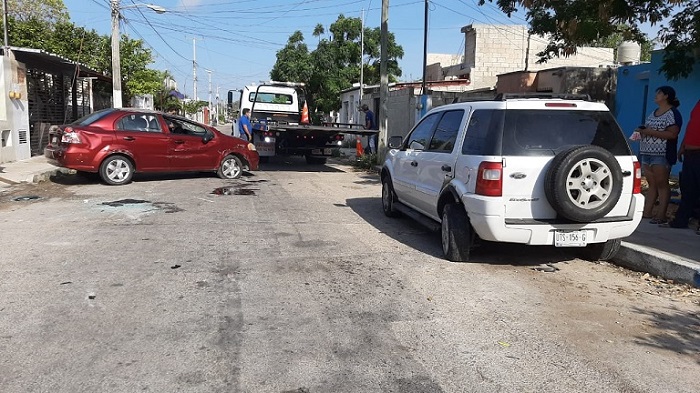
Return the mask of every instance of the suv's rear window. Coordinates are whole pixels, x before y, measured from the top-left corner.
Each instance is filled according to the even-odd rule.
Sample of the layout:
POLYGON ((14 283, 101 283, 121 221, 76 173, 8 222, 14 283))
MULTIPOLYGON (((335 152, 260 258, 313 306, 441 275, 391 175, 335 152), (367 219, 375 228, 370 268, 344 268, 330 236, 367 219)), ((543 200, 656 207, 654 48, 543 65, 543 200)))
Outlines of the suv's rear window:
POLYGON ((100 110, 92 113, 81 118, 80 118, 71 124, 75 125, 84 126, 88 126, 115 111, 117 109, 111 108, 100 110))
POLYGON ((477 110, 472 114, 462 150, 464 154, 530 156, 554 155, 570 147, 590 144, 603 147, 614 155, 632 155, 625 137, 611 113, 603 111, 537 110, 524 110, 477 110))

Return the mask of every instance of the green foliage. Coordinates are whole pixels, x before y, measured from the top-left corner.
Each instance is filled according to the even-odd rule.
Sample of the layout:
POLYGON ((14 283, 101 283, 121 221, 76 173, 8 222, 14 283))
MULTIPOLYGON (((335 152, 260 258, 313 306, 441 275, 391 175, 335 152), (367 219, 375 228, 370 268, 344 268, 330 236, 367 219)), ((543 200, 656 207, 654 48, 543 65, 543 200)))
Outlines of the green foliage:
MULTIPOLYGON (((9 17, 8 22, 8 39, 12 46, 35 48, 44 50, 83 64, 99 72, 110 75, 112 70, 110 37, 106 35, 100 35, 94 30, 89 30, 67 21, 60 20, 52 22, 34 17, 19 19, 9 17)), ((156 83, 156 77, 162 74, 146 67, 153 62, 152 52, 144 46, 143 40, 135 40, 123 35, 120 43, 121 65, 121 72, 124 96, 126 103, 134 95, 155 92, 162 83, 162 78, 156 83)))
MULTIPOLYGON (((629 30, 629 27, 625 25, 618 26, 618 31, 606 37, 591 43, 590 45, 594 47, 614 48, 617 53, 617 47, 623 42, 627 40, 625 32, 629 30)), ((651 59, 651 53, 653 50, 653 43, 645 34, 642 41, 638 41, 641 48, 641 55, 640 60, 643 62, 649 62, 651 59)))
POLYGON ((374 170, 374 169, 378 162, 378 155, 373 153, 365 154, 361 156, 354 162, 353 166, 358 169, 365 170, 374 170))
MULTIPOLYGON (((299 31, 292 34, 284 48, 277 52, 277 60, 270 75, 273 80, 303 82, 307 85, 307 98, 312 116, 317 111, 328 113, 341 107, 339 95, 341 91, 351 87, 353 83, 359 82, 360 68, 364 63, 365 71, 365 84, 379 83, 380 28, 365 28, 365 45, 363 54, 360 45, 362 23, 360 18, 348 18, 341 14, 327 30, 319 23, 312 34, 320 39, 315 50, 310 51, 305 43, 303 34, 299 31), (321 38, 326 32, 330 33, 328 38, 321 38)), ((388 46, 389 58, 389 74, 391 82, 401 75, 401 70, 398 65, 398 59, 402 58, 404 53, 402 47, 396 44, 394 35, 390 33, 388 46)))
POLYGON ((198 113, 200 110, 208 105, 208 102, 204 101, 190 100, 189 101, 185 101, 183 104, 183 108, 186 114, 192 115, 198 113))
POLYGON ((58 22, 69 22, 69 14, 63 0, 7 0, 7 5, 8 15, 13 18, 19 20, 37 19, 51 23, 58 22))
MULTIPOLYGON (((662 28, 659 38, 661 43, 666 44, 666 51, 661 71, 671 80, 689 76, 697 62, 693 55, 693 48, 700 46, 700 0, 572 0, 566 1, 554 0, 487 0, 495 4, 509 16, 520 8, 525 10, 531 33, 550 37, 548 47, 539 54, 541 62, 555 57, 575 54, 577 46, 585 46, 616 34, 622 34, 626 39, 644 43, 645 37, 640 28, 642 24, 648 23, 655 25, 670 17, 668 25, 662 28)), ((486 4, 486 0, 479 0, 480 5, 486 4)))

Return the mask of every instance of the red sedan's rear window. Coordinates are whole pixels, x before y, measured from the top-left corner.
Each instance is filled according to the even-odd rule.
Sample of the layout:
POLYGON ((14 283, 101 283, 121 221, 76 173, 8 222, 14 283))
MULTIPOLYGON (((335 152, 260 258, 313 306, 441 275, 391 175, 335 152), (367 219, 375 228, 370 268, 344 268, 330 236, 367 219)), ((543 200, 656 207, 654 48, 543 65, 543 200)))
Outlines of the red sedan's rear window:
POLYGON ((88 126, 108 115, 114 112, 117 109, 111 108, 107 108, 109 109, 105 109, 98 111, 94 112, 79 119, 70 124, 76 125, 83 126, 88 126))

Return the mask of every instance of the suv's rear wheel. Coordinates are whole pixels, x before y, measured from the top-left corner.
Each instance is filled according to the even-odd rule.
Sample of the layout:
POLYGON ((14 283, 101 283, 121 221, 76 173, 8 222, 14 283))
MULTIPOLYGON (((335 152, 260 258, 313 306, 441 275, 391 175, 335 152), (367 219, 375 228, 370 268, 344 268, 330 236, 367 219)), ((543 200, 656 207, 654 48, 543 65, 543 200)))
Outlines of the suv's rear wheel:
POLYGON ((621 247, 621 239, 612 239, 602 243, 598 243, 590 244, 580 251, 580 256, 584 259, 592 261, 606 261, 615 257, 621 247))
POLYGON ((467 215, 464 209, 461 205, 453 204, 447 204, 443 210, 441 228, 442 247, 445 258, 454 262, 465 262, 469 261, 472 242, 472 229, 467 215))
POLYGON ((391 180, 391 176, 386 175, 382 182, 382 206, 384 214, 388 217, 396 217, 400 214, 395 209, 394 204, 397 200, 396 194, 395 194, 391 180))
POLYGON ((547 199, 554 210, 561 216, 567 219, 578 222, 590 222, 603 217, 613 209, 620 198, 622 191, 622 173, 620 165, 612 154, 599 146, 588 145, 573 148, 560 153, 553 160, 545 178, 545 192, 547 199))

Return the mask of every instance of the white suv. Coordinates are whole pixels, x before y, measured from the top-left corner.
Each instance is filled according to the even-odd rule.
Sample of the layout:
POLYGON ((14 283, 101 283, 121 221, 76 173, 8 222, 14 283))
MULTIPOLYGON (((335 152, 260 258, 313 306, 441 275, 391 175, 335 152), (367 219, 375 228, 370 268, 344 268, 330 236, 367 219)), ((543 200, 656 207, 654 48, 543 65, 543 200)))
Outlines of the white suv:
POLYGON ((430 111, 411 131, 406 138, 392 137, 389 142, 390 150, 381 172, 383 211, 389 217, 403 213, 441 226, 443 252, 450 261, 469 261, 472 245, 478 238, 488 241, 581 248, 581 257, 592 260, 610 260, 620 248, 621 239, 632 234, 642 218, 644 200, 641 194, 641 168, 615 119, 604 104, 591 102, 582 96, 549 95, 501 95, 492 101, 476 101, 441 106, 430 111))

